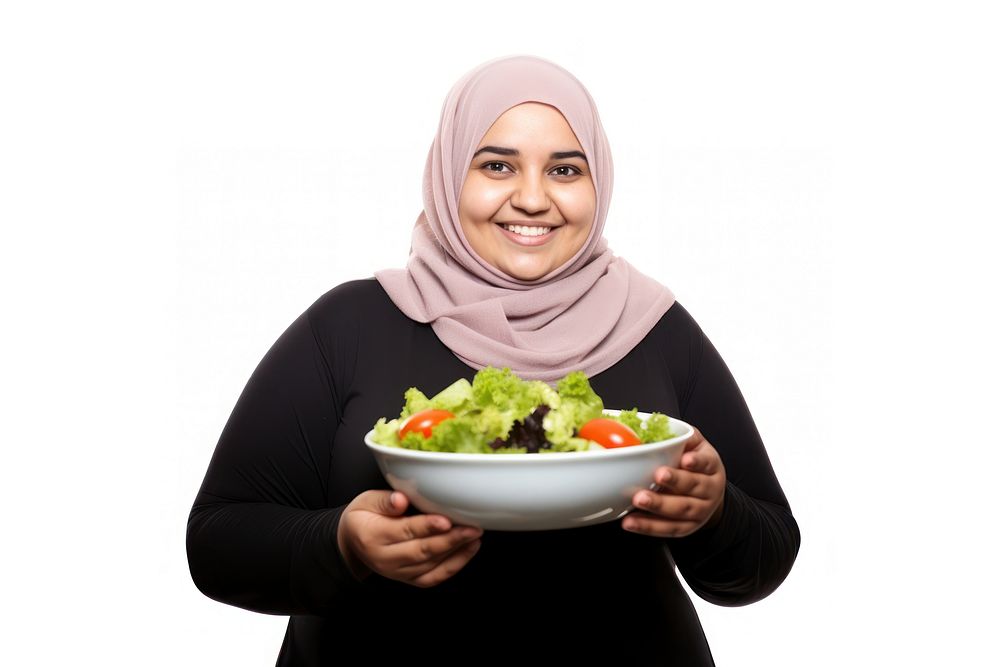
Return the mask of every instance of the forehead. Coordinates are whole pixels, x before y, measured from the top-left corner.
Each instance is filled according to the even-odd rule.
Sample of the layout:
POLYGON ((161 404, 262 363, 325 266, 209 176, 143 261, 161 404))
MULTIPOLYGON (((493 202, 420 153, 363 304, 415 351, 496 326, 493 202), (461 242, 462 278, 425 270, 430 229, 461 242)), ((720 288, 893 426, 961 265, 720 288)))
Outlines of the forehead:
POLYGON ((525 102, 509 109, 499 116, 487 131, 480 142, 480 146, 489 143, 519 148, 525 150, 535 146, 544 151, 555 145, 582 148, 570 125, 560 111, 551 105, 538 102, 525 102))

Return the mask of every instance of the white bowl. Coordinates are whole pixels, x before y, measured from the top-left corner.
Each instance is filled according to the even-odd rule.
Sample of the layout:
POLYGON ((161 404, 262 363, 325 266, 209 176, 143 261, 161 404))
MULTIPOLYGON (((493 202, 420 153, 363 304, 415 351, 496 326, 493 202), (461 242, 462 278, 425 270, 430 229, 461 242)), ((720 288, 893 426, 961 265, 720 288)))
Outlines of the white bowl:
MULTIPOLYGON (((661 466, 677 467, 686 441, 693 433, 693 427, 678 419, 669 416, 669 427, 677 436, 667 440, 632 446, 576 452, 528 453, 507 454, 435 452, 380 445, 371 440, 374 428, 365 435, 365 442, 373 453, 380 469, 391 487, 406 494, 412 505, 424 513, 445 515, 455 524, 470 525, 490 530, 527 531, 581 527, 616 520, 633 510, 632 499, 639 489, 657 489, 653 474, 661 466)), ((621 410, 604 409, 604 415, 617 415, 621 410)), ((638 417, 645 421, 651 413, 637 412, 638 417)))

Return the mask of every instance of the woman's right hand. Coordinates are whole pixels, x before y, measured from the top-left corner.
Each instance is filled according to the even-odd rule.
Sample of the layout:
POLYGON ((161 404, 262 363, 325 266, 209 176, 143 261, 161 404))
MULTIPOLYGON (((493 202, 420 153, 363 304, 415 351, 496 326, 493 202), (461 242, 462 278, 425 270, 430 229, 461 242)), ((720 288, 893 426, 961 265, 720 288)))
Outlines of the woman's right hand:
POLYGON ((457 573, 478 551, 482 530, 476 527, 452 524, 448 517, 437 514, 420 514, 400 517, 410 503, 402 491, 368 490, 358 495, 344 510, 340 519, 337 534, 338 546, 347 564, 361 581, 374 572, 385 577, 423 588, 434 587, 457 573))

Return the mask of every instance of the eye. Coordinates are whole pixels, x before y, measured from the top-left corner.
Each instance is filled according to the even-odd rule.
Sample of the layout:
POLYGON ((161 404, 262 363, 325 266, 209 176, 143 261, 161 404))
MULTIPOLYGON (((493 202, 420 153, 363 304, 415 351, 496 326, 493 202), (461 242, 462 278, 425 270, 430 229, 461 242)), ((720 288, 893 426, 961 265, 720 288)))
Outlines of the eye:
POLYGON ((554 170, 567 169, 572 170, 572 172, 567 174, 557 174, 563 176, 570 176, 576 174, 582 174, 582 171, 575 167, 570 165, 563 165, 555 168, 554 170))
MULTIPOLYGON (((510 166, 502 162, 491 161, 483 164, 482 167, 491 172, 499 174, 504 173, 502 168, 510 166), (490 168, 495 165, 498 166, 498 169, 490 168)), ((570 170, 570 173, 558 173, 557 176, 565 176, 582 175, 582 171, 576 167, 569 165, 561 165, 553 169, 554 172, 560 170, 570 170)))
POLYGON ((490 171, 494 173, 502 173, 502 169, 500 170, 490 168, 491 165, 498 165, 502 168, 508 166, 504 163, 500 162, 488 162, 484 163, 483 167, 487 168, 487 171, 490 171))

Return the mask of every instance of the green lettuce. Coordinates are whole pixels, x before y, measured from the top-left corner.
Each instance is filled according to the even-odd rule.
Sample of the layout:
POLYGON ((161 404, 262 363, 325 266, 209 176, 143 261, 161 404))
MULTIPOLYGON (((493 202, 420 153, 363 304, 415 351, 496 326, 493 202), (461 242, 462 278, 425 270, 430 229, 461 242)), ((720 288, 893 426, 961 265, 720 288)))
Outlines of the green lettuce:
POLYGON ((652 412, 645 422, 639 434, 643 443, 657 442, 669 439, 677 435, 671 431, 669 425, 669 419, 667 415, 660 413, 652 412))
POLYGON ((588 445, 580 444, 589 442, 576 437, 578 429, 589 420, 603 416, 603 401, 593 390, 585 374, 581 371, 573 371, 558 381, 556 389, 560 400, 558 408, 551 411, 543 418, 543 425, 548 439, 554 446, 572 449, 587 449, 588 445))
POLYGON ((627 410, 621 410, 618 415, 607 415, 606 417, 622 423, 632 429, 639 437, 643 444, 665 440, 676 436, 669 428, 669 420, 666 414, 654 412, 644 421, 637 416, 638 408, 627 410))
POLYGON ((637 433, 637 435, 641 435, 642 421, 637 415, 638 409, 634 408, 630 410, 621 410, 618 415, 608 415, 607 417, 619 422, 627 426, 637 433))
MULTIPOLYGON (((550 409, 540 420, 544 438, 551 446, 538 449, 539 453, 588 450, 590 442, 577 436, 579 428, 589 420, 605 416, 603 401, 592 388, 586 375, 581 371, 573 371, 557 382, 555 389, 543 381, 527 381, 520 378, 507 367, 499 368, 488 366, 475 374, 471 383, 463 377, 430 398, 414 386, 404 391, 404 404, 397 419, 379 418, 374 427, 373 440, 380 444, 429 451, 472 453, 522 453, 527 451, 526 447, 505 446, 494 449, 490 444, 497 440, 507 441, 516 423, 522 423, 543 404, 550 409), (456 416, 437 423, 429 438, 418 432, 410 432, 400 439, 399 428, 412 414, 429 409, 447 410, 456 416)), ((671 437, 666 416, 655 412, 644 425, 633 410, 622 413, 617 419, 631 427, 646 443, 671 437)), ((536 415, 530 422, 538 424, 536 415)))

